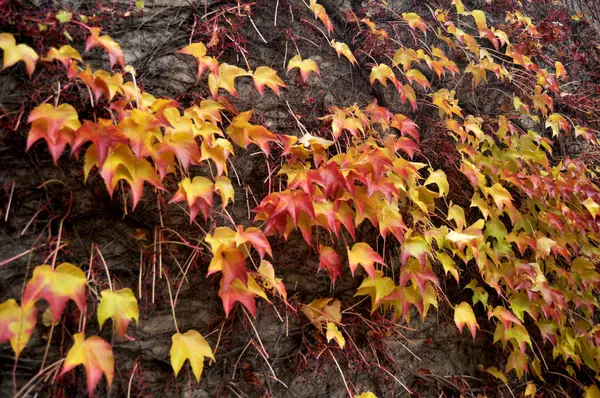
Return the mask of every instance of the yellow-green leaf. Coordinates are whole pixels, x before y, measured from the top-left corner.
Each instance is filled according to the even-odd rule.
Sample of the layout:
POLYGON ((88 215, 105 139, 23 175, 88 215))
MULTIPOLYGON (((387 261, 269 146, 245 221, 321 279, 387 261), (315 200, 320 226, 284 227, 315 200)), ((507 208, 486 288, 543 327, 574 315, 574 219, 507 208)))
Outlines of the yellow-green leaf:
POLYGON ((198 383, 199 382, 203 371, 204 363, 204 358, 208 357, 214 360, 212 351, 208 343, 201 334, 194 330, 190 330, 183 334, 177 333, 172 336, 172 344, 170 354, 171 363, 176 377, 187 358, 189 359, 192 370, 198 383))

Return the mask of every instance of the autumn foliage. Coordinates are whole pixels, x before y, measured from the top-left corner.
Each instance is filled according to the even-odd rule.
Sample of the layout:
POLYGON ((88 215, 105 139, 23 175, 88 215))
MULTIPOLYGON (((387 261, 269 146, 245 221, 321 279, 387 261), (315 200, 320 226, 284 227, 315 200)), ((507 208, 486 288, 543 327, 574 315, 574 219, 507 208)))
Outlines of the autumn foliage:
MULTIPOLYGON (((56 100, 29 104, 26 151, 39 144, 47 147, 55 163, 68 156, 80 158, 84 180, 101 179, 111 197, 119 190, 131 212, 146 198, 163 195, 170 206, 185 208, 191 223, 204 222, 211 226, 201 241, 210 257, 205 277, 214 275, 225 316, 255 317, 262 305, 280 303, 302 314, 328 342, 347 350, 350 337, 344 326, 346 307, 411 327, 442 306, 450 308, 458 333, 468 333, 473 340, 485 329, 505 352, 506 363, 486 370, 501 381, 528 376, 529 392, 545 382, 547 352, 567 376, 600 374, 600 329, 596 314, 599 293, 600 193, 594 166, 581 159, 555 156, 558 140, 568 137, 595 148, 598 133, 583 120, 560 114, 554 103, 570 73, 561 62, 531 55, 520 42, 520 36, 539 37, 535 24, 519 11, 506 13, 502 29, 492 26, 482 10, 469 10, 458 0, 425 16, 410 12, 394 15, 397 28, 406 30, 413 39, 401 44, 390 39, 388 31, 371 20, 349 13, 344 17, 374 42, 391 49, 376 58, 362 57, 334 35, 335 28, 325 7, 314 0, 307 5, 334 52, 354 67, 368 65, 370 85, 398 96, 406 115, 375 102, 331 107, 318 121, 324 129, 310 132, 298 118, 299 135, 283 134, 263 126, 252 110, 238 111, 230 99, 240 96, 235 84, 247 78, 260 95, 281 95, 295 79, 301 85, 319 84, 321 70, 310 54, 289 54, 284 70, 265 65, 231 64, 221 61, 213 43, 194 42, 173 52, 179 59, 197 62, 197 84, 206 85, 210 94, 186 108, 173 98, 156 97, 143 89, 120 46, 99 27, 72 19, 87 38, 39 54, 9 33, 0 33, 5 70, 22 67, 34 79, 40 64, 53 63, 60 67, 64 84, 75 85, 103 117, 83 118, 74 104, 56 100), (355 301, 345 302, 331 296, 300 304, 288 298, 285 281, 278 278, 278 261, 271 244, 283 244, 297 232, 318 257, 318 268, 329 275, 333 284, 348 275, 359 280, 355 301), (228 212, 243 184, 230 160, 242 151, 256 151, 264 161, 279 159, 269 176, 268 193, 250 208, 253 226, 245 227, 228 212), (473 89, 493 82, 510 100, 494 115, 467 110, 453 87, 460 78, 471 82, 473 89), (413 117, 427 107, 435 109, 429 128, 438 131, 455 156, 445 172, 424 158, 419 126, 413 117), (103 51, 109 59, 105 69, 95 69, 84 59, 93 48, 103 51), (451 284, 462 291, 459 299, 447 297, 443 287, 451 284), (376 238, 359 233, 366 226, 375 232, 376 238), (217 212, 225 222, 217 225, 211 216, 217 212), (542 128, 524 128, 524 119, 542 128)), ((114 288, 98 291, 81 266, 68 263, 56 264, 56 254, 51 262, 34 268, 22 296, 0 303, 0 342, 10 342, 17 358, 37 326, 39 301, 47 301, 53 322, 58 322, 70 300, 85 320, 91 299, 97 301, 96 315, 100 328, 111 322, 117 339, 128 339, 127 331, 140 320, 135 287, 114 288)), ((101 336, 86 336, 83 320, 63 363, 61 375, 83 364, 90 396, 103 375, 110 386, 118 354, 101 336)), ((176 376, 188 360, 196 382, 200 382, 206 358, 219 361, 206 339, 197 330, 179 330, 176 318, 170 358, 176 376)), ((590 378, 581 380, 589 397, 600 394, 590 378)))

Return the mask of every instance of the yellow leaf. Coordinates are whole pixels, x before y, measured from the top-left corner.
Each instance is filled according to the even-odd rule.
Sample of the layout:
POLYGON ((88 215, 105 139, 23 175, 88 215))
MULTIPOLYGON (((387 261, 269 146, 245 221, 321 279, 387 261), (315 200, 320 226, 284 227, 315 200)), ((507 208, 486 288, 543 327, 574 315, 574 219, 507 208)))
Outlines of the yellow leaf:
POLYGON ((473 311, 471 306, 466 302, 462 302, 455 307, 454 319, 455 323, 461 333, 465 323, 469 328, 474 340, 476 334, 476 330, 479 326, 476 320, 475 315, 473 311))
POLYGON ((74 344, 67 354, 62 368, 61 375, 62 375, 79 365, 83 365, 86 368, 88 392, 91 397, 95 388, 104 373, 110 387, 112 384, 114 373, 114 358, 111 345, 98 336, 93 336, 85 340, 84 333, 78 333, 73 336, 74 340, 74 344))
POLYGON ((30 338, 36 323, 38 310, 34 303, 30 303, 21 308, 17 302, 13 299, 9 299, 0 304, 0 344, 9 340, 12 348, 16 356, 18 357, 27 344, 30 338))
POLYGON ((440 196, 446 196, 449 191, 449 186, 446 175, 443 170, 437 170, 433 171, 433 169, 429 169, 430 173, 428 177, 423 185, 425 186, 432 183, 437 184, 440 196))
POLYGON ((62 10, 55 14, 56 19, 61 23, 65 23, 70 21, 72 18, 72 13, 65 10, 62 10))
POLYGON ((495 183, 491 188, 487 188, 487 192, 493 199, 496 205, 501 211, 505 206, 512 207, 512 195, 503 187, 499 183, 495 183))
POLYGON ((287 70, 288 72, 295 68, 299 68, 303 83, 307 83, 310 72, 313 72, 320 76, 320 71, 315 61, 309 58, 303 60, 300 55, 295 55, 288 63, 287 70))
POLYGON ((337 343, 341 349, 343 349, 345 345, 345 339, 339 330, 336 324, 332 322, 328 322, 327 325, 326 337, 328 342, 334 338, 337 343))
POLYGON ((342 54, 343 55, 354 65, 357 61, 347 44, 342 42, 337 42, 336 40, 332 40, 331 43, 332 45, 336 51, 339 58, 342 54))
POLYGON ((487 28, 486 19, 485 13, 483 11, 479 10, 473 10, 470 15, 474 17, 479 32, 487 28))
POLYGON ((384 275, 382 271, 376 270, 375 273, 375 278, 365 278, 357 290, 354 296, 369 295, 371 299, 371 312, 375 311, 386 297, 393 293, 396 286, 391 278, 382 276, 384 275))
POLYGON ((555 62, 556 76, 559 80, 560 79, 563 77, 567 77, 567 74, 564 66, 561 62, 557 61, 555 62))
POLYGON ((585 388, 584 398, 600 398, 600 389, 595 385, 591 385, 586 387, 585 388))
POLYGON ((0 33, 0 47, 4 53, 3 70, 21 61, 25 63, 27 72, 30 78, 35 69, 35 64, 39 57, 37 53, 30 47, 24 44, 17 45, 13 35, 9 33, 0 33))
POLYGON ((524 395, 525 395, 526 398, 528 396, 535 397, 537 392, 537 388, 535 384, 531 383, 528 383, 526 387, 524 395))
POLYGON ((418 14, 414 13, 402 13, 402 17, 414 31, 415 27, 416 28, 420 29, 425 34, 427 30, 427 26, 425 22, 418 14))
POLYGON ((97 310, 98 321, 101 329, 107 318, 112 318, 118 336, 122 337, 126 335, 128 325, 132 318, 139 323, 139 317, 138 302, 130 288, 125 288, 117 291, 107 290, 102 291, 101 296, 101 300, 97 310))
POLYGON ((369 391, 367 392, 365 392, 359 395, 357 395, 353 398, 377 398, 377 396, 373 393, 369 391))
POLYGON ((452 4, 456 6, 456 9, 458 14, 463 14, 465 11, 464 6, 462 2, 462 0, 452 0, 452 4))
POLYGON ((235 87, 235 78, 246 76, 251 76, 251 72, 246 71, 243 69, 236 66, 223 63, 218 66, 218 76, 215 76, 214 72, 210 72, 208 79, 209 88, 213 97, 217 97, 219 89, 225 89, 230 94, 234 96, 238 96, 237 90, 235 87))
POLYGON ((252 75, 257 90, 262 96, 264 93, 264 87, 265 85, 272 89, 279 97, 280 91, 279 87, 287 87, 286 85, 277 74, 276 71, 271 68, 264 66, 259 66, 252 75))
POLYGON ((204 358, 208 357, 214 360, 212 351, 208 343, 201 334, 194 330, 190 330, 183 334, 177 333, 172 336, 172 344, 170 352, 170 359, 176 377, 186 360, 188 358, 197 382, 200 382, 200 378, 202 374, 204 365, 204 358))
POLYGON ((392 69, 387 65, 383 64, 379 64, 372 67, 370 75, 370 83, 372 86, 375 81, 379 81, 383 86, 387 87, 387 82, 388 78, 397 88, 399 84, 392 69))
POLYGON ((68 300, 71 299, 76 303, 80 311, 84 312, 85 304, 85 288, 87 280, 85 273, 79 268, 72 264, 68 263, 62 263, 53 270, 50 265, 45 265, 37 266, 34 270, 31 279, 27 282, 23 298, 23 302, 25 306, 36 302, 40 299, 44 299, 49 303, 55 322, 59 319, 68 300))
POLYGON ((374 251, 367 243, 360 242, 355 244, 354 244, 351 250, 347 247, 349 265, 353 276, 359 264, 362 266, 372 279, 375 279, 375 270, 373 266, 376 263, 384 264, 381 256, 374 251))
POLYGON ((232 185, 230 179, 224 176, 220 176, 215 179, 215 183, 214 185, 215 191, 218 191, 221 197, 222 207, 224 208, 228 205, 229 201, 234 202, 235 200, 235 193, 232 185))
POLYGON ((497 367, 492 366, 487 368, 486 371, 487 372, 498 379, 504 382, 504 383, 508 383, 507 377, 506 376, 503 372, 496 368, 497 367))
POLYGON ((424 89, 430 88, 430 84, 426 77, 419 70, 415 69, 411 69, 405 73, 406 76, 411 83, 411 85, 413 81, 415 81, 420 84, 423 88, 424 89))
POLYGON ((600 211, 600 207, 593 199, 589 198, 582 202, 582 203, 593 217, 595 219, 598 214, 600 211))

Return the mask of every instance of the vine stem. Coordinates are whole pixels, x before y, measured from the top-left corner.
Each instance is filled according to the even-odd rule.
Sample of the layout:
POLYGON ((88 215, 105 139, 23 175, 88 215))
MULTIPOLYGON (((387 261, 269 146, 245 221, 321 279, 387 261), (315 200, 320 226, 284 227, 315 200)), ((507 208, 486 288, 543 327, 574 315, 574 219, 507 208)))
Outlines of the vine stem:
POLYGON ((101 259, 106 273, 109 286, 110 291, 114 291, 113 285, 112 284, 109 270, 106 262, 98 246, 96 244, 96 250, 98 253, 101 259))
POLYGON ((170 283, 170 282, 166 273, 163 268, 163 272, 167 286, 169 295, 172 312, 174 324, 177 333, 179 334, 180 332, 178 327, 173 299, 170 283))
POLYGON ((344 385, 348 393, 348 396, 351 398, 355 397, 354 396, 351 391, 346 381, 345 377, 341 368, 338 362, 335 357, 331 351, 328 351, 336 365, 342 378, 344 385))

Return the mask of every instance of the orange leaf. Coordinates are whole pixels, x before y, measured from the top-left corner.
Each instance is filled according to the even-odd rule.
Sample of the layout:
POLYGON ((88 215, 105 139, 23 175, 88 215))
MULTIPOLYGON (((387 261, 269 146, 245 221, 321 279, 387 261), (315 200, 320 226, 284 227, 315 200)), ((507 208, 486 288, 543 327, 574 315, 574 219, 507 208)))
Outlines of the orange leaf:
POLYGON ((85 311, 85 288, 87 280, 85 273, 79 268, 72 264, 68 263, 62 263, 53 270, 50 265, 42 265, 35 268, 31 279, 27 282, 23 298, 23 302, 24 306, 34 303, 40 299, 44 299, 49 303, 52 313, 54 322, 58 321, 68 300, 71 299, 75 302, 80 311, 85 311))
POLYGON ((108 53, 109 57, 110 67, 112 68, 117 61, 124 70, 125 64, 124 54, 119 44, 117 43, 108 35, 100 36, 101 30, 100 28, 95 27, 90 29, 90 36, 87 37, 85 49, 86 52, 90 50, 95 47, 100 46, 108 53))
POLYGON ((256 314, 256 309, 255 296, 258 296, 268 300, 266 295, 261 287, 256 282, 252 275, 248 275, 248 283, 246 287, 239 279, 235 279, 227 289, 224 289, 224 281, 221 279, 219 294, 223 302, 223 305, 227 318, 235 302, 240 302, 254 317, 256 314))
MULTIPOLYGON (((143 158, 139 159, 133 154, 129 146, 121 144, 117 144, 110 152, 100 172, 111 197, 118 183, 121 178, 130 184, 132 194, 133 206, 134 210, 142 196, 144 182, 148 182, 160 189, 164 190, 156 173, 149 161, 143 158)), ((93 166, 98 164, 97 151, 93 145, 87 149, 85 160, 85 179, 93 166)))
POLYGON ((201 211, 206 221, 208 218, 208 211, 212 208, 213 204, 214 184, 209 179, 199 176, 195 176, 192 181, 188 178, 183 179, 179 184, 179 189, 170 201, 170 203, 183 201, 183 200, 187 201, 190 211, 190 223, 194 220, 198 213, 201 211))
POLYGON ((114 375, 114 358, 111 345, 101 338, 96 335, 86 339, 83 333, 78 333, 73 336, 74 340, 74 344, 67 354, 60 375, 63 375, 79 365, 83 365, 87 373, 87 383, 89 396, 92 396, 95 389, 103 374, 104 374, 110 387, 112 383, 114 375))
POLYGON ((40 139, 44 138, 49 148, 55 163, 56 164, 66 145, 71 144, 75 135, 75 131, 81 127, 77 112, 74 107, 68 104, 62 104, 57 107, 47 103, 38 106, 29 114, 28 122, 32 124, 28 136, 26 149, 29 150, 34 143, 40 139))
POLYGON ((219 271, 223 272, 223 276, 221 283, 223 289, 228 290, 231 284, 236 280, 240 281, 244 286, 248 286, 248 273, 246 268, 246 264, 243 252, 239 249, 229 247, 231 248, 220 248, 214 255, 209 266, 207 276, 209 276, 219 271))

